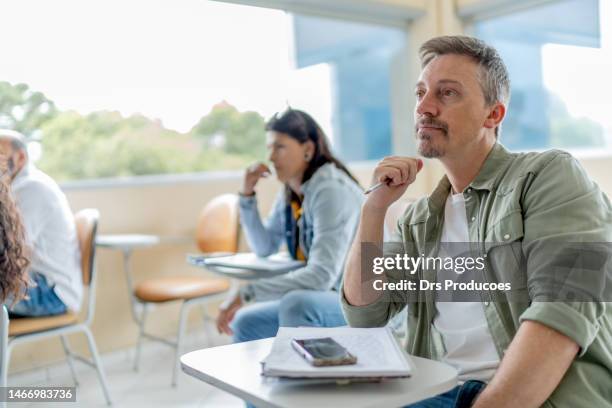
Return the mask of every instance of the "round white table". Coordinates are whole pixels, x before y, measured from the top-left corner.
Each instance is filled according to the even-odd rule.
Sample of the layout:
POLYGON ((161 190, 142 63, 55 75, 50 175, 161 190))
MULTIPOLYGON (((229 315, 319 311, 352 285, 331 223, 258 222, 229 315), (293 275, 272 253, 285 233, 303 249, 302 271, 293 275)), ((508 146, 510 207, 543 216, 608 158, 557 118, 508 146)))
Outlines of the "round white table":
POLYGON ((106 235, 99 235, 96 240, 96 244, 97 246, 125 251, 131 251, 138 248, 148 247, 156 245, 161 242, 161 238, 157 235, 141 234, 110 234, 106 235))
POLYGON ((345 385, 328 384, 308 385, 293 385, 277 379, 262 377, 260 361, 264 359, 269 352, 274 338, 253 341, 204 349, 187 353, 181 357, 181 364, 184 372, 213 386, 232 394, 253 404, 260 408, 310 408, 314 407, 379 408, 392 408, 401 407, 445 392, 457 385, 457 372, 453 367, 440 362, 412 356, 414 374, 411 378, 387 380, 380 383, 356 383, 345 385))
POLYGON ((157 245, 161 242, 161 237, 156 235, 140 234, 110 234, 106 235, 99 235, 96 240, 96 246, 109 249, 118 250, 122 252, 123 256, 123 267, 126 278, 131 306, 132 315, 135 322, 139 323, 140 319, 137 312, 137 302, 133 294, 133 284, 131 274, 131 268, 130 263, 132 252, 137 249, 151 247, 157 245))

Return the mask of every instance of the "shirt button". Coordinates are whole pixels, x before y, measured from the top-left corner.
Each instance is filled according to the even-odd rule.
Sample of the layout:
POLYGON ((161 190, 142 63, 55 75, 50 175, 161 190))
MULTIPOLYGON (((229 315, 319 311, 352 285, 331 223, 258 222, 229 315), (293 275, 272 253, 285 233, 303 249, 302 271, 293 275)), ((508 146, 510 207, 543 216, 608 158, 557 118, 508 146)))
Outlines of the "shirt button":
POLYGON ((476 217, 474 216, 472 216, 471 219, 472 222, 476 220, 476 217))
POLYGON ((470 193, 472 192, 472 188, 471 187, 467 189, 467 192, 470 193))
POLYGON ((510 237, 510 235, 508 234, 506 234, 503 236, 504 240, 508 240, 510 237))

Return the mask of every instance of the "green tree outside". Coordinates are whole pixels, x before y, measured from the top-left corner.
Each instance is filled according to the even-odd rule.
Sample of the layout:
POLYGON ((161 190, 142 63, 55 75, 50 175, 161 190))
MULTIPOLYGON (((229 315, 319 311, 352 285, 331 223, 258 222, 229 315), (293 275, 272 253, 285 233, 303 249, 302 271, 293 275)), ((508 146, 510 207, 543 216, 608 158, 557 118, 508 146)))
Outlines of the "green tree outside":
POLYGON ((12 129, 29 136, 33 134, 46 122, 56 116, 57 110, 53 102, 46 97, 43 93, 32 91, 28 85, 22 83, 13 85, 5 81, 0 81, 0 127, 12 129))
POLYGON ((59 181, 207 171, 216 170, 241 169, 253 161, 263 159, 265 152, 264 118, 256 112, 240 112, 234 107, 224 102, 215 106, 209 114, 204 116, 190 132, 182 133, 167 129, 158 121, 139 115, 124 117, 118 112, 100 111, 85 115, 72 111, 59 111, 53 102, 39 92, 32 92, 26 84, 12 85, 6 82, 0 82, 0 126, 17 130, 30 137, 40 130, 40 141, 43 153, 37 166, 59 181))
POLYGON ((214 106, 211 112, 200 120, 190 132, 193 136, 205 141, 206 145, 210 147, 215 146, 221 146, 226 153, 232 154, 245 155, 255 159, 263 157, 265 153, 265 122, 263 117, 255 112, 240 112, 233 106, 226 102, 222 102, 214 106))

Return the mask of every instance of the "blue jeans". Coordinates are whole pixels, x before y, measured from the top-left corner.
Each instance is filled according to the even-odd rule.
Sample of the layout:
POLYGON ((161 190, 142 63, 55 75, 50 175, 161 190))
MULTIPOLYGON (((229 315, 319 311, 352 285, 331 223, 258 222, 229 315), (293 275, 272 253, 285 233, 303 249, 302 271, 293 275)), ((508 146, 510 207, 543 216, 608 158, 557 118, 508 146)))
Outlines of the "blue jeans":
POLYGON ((241 342, 266 338, 276 336, 279 327, 298 327, 302 326, 321 327, 334 327, 347 325, 341 310, 339 294, 333 291, 295 290, 286 294, 279 300, 260 302, 241 308, 236 314, 231 324, 234 335, 234 342, 241 342))
POLYGON ((67 312, 67 308, 54 291, 54 287, 50 286, 45 276, 40 273, 31 271, 29 276, 36 285, 27 287, 26 297, 11 307, 12 300, 5 303, 11 317, 36 317, 63 314, 67 312))
POLYGON ((478 395, 486 385, 485 383, 475 380, 469 380, 447 392, 425 400, 410 405, 403 408, 470 408, 478 395))

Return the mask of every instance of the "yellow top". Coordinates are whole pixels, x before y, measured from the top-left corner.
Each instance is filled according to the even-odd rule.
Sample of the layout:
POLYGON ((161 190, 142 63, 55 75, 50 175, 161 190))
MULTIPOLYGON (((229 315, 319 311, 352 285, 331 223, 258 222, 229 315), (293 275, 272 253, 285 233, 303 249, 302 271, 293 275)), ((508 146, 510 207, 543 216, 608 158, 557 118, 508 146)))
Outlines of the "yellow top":
MULTIPOLYGON (((295 200, 291 201, 292 214, 297 226, 297 223, 302 215, 302 210, 301 203, 295 200)), ((298 236, 296 240, 297 245, 296 252, 296 259, 299 260, 305 261, 306 259, 305 255, 302 250, 299 244, 299 231, 298 236)))

